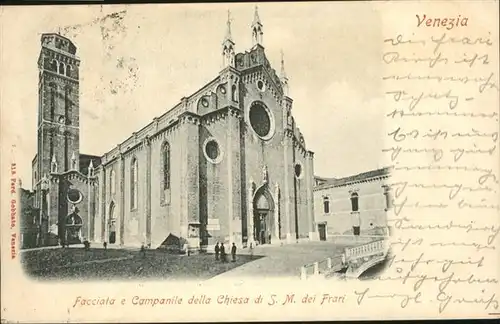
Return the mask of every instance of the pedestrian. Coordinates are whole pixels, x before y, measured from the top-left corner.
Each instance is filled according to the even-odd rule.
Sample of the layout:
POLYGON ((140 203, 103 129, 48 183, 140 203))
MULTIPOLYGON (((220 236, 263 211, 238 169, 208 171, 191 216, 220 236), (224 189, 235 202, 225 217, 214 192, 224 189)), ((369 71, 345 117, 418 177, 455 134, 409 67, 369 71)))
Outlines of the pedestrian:
POLYGON ((215 246, 215 258, 217 262, 219 259, 219 255, 220 251, 219 242, 217 242, 215 246))
POLYGON ((237 249, 235 243, 232 243, 231 253, 232 257, 232 262, 235 262, 236 260, 236 251, 237 249))
POLYGON ((84 245, 84 249, 87 251, 91 250, 90 249, 90 242, 86 239, 84 239, 83 243, 84 245))
POLYGON ((223 243, 221 243, 220 250, 220 254, 222 262, 226 262, 226 257, 225 248, 223 243))
POLYGON ((107 248, 107 244, 106 240, 103 244, 104 249, 106 250, 107 248))

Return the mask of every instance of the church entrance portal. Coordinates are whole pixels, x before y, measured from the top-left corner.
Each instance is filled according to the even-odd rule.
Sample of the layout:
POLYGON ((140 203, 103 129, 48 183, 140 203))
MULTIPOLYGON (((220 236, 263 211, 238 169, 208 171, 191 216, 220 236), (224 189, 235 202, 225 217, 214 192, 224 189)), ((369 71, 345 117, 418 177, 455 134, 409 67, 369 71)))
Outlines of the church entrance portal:
POLYGON ((65 235, 66 234, 65 240, 66 244, 77 244, 81 243, 82 239, 81 231, 83 224, 82 218, 78 215, 78 211, 76 208, 75 211, 70 214, 66 217, 65 225, 66 229, 65 235))
POLYGON ((271 236, 270 227, 268 223, 269 221, 269 210, 259 210, 255 212, 254 225, 255 239, 261 244, 271 244, 271 236))
POLYGON ((269 193, 265 190, 260 190, 260 192, 258 191, 254 199, 254 207, 253 230, 254 240, 261 244, 270 244, 274 233, 273 230, 275 226, 274 221, 273 200, 269 193))

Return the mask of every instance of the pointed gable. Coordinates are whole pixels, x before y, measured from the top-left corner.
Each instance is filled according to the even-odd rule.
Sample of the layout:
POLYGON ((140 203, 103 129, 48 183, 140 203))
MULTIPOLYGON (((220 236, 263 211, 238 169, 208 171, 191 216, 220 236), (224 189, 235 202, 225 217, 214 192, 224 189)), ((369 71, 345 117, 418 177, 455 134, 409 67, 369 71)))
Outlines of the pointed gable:
POLYGON ((273 86, 274 90, 280 93, 283 93, 282 85, 279 77, 276 72, 276 70, 272 68, 270 63, 265 54, 264 47, 258 44, 249 51, 242 53, 238 53, 236 56, 236 69, 242 72, 243 75, 248 73, 252 73, 259 69, 263 71, 266 77, 267 81, 273 86))

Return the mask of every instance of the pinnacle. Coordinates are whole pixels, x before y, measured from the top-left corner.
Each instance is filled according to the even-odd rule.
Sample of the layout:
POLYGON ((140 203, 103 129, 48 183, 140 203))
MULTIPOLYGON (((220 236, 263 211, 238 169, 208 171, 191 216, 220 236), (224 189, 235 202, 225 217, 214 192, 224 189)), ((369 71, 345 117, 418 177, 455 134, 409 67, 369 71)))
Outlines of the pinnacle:
POLYGON ((258 25, 262 25, 258 12, 258 6, 255 6, 254 19, 252 25, 253 26, 258 25))
POLYGON ((281 72, 280 76, 282 80, 287 79, 287 77, 285 69, 284 58, 284 54, 282 50, 281 52, 281 72))
POLYGON ((227 25, 226 34, 223 43, 227 42, 228 41, 232 43, 234 43, 233 38, 232 40, 231 27, 231 21, 230 12, 228 9, 228 14, 227 25))

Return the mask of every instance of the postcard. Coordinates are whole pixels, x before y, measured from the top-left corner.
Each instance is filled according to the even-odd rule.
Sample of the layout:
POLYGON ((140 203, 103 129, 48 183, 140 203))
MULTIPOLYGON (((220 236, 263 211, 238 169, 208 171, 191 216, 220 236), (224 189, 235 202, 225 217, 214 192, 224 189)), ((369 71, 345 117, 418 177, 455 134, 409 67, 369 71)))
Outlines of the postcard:
POLYGON ((498 318, 500 293, 499 120, 499 26, 498 1, 354 1, 325 2, 0 6, 1 278, 1 322, 193 322, 461 318, 498 318))

